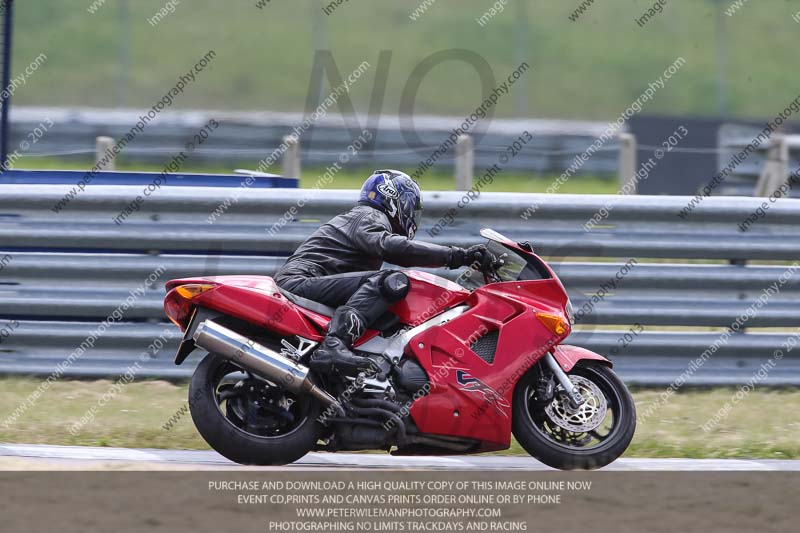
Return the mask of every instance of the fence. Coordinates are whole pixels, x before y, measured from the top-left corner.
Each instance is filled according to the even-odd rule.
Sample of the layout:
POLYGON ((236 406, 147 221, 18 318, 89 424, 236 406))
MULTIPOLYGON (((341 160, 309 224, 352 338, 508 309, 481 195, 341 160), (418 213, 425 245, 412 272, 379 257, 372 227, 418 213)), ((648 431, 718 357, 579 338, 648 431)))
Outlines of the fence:
MULTIPOLYGON (((431 192, 426 195, 426 212, 418 238, 441 243, 465 245, 479 241, 478 230, 487 225, 515 239, 531 241, 538 252, 548 257, 567 287, 579 318, 570 342, 611 356, 622 376, 631 383, 667 384, 688 371, 687 383, 700 385, 746 383, 782 347, 786 355, 761 383, 775 385, 800 384, 800 358, 784 346, 800 323, 797 300, 800 282, 791 265, 800 258, 800 200, 781 200, 772 206, 767 216, 742 232, 738 226, 760 206, 761 198, 706 197, 685 219, 677 215, 691 199, 685 197, 597 196, 484 193, 459 209, 464 192, 431 192), (776 286, 765 305, 742 321, 766 290, 776 286), (609 214, 589 232, 583 227, 602 208, 609 214), (454 222, 430 237, 431 227, 446 216, 454 222), (714 354, 695 369, 691 365, 714 344, 714 354), (738 333, 724 334, 739 318, 738 333)), ((180 335, 165 319, 161 306, 164 282, 170 278, 227 273, 271 274, 294 248, 322 222, 353 204, 357 192, 274 189, 253 189, 230 204, 225 213, 209 222, 209 217, 232 191, 213 187, 165 187, 121 226, 111 220, 141 189, 135 186, 90 186, 57 215, 50 209, 69 190, 67 186, 0 185, 0 327, 9 331, 0 338, 0 372, 47 374, 77 348, 154 271, 163 270, 157 281, 65 373, 78 376, 111 376, 122 373, 166 327, 175 333, 173 340, 146 363, 137 375, 169 378, 188 377, 193 365, 174 367, 171 361, 180 335), (292 205, 298 211, 294 217, 285 217, 292 205)))
MULTIPOLYGON (((191 154, 192 160, 221 165, 255 165, 281 145, 283 138, 305 120, 302 114, 267 112, 163 111, 123 152, 122 157, 134 162, 159 163, 180 152, 195 133, 213 118, 220 124, 208 141, 191 154)), ((431 155, 463 120, 455 117, 419 116, 412 118, 382 117, 375 123, 365 117, 351 117, 331 114, 318 120, 302 138, 303 148, 301 155, 303 164, 327 167, 338 158, 366 126, 374 130, 374 137, 348 161, 350 165, 407 168, 412 169, 431 155)), ((600 122, 557 120, 514 120, 494 119, 487 129, 478 124, 471 133, 475 141, 474 163, 479 170, 495 164, 503 150, 526 130, 535 137, 522 153, 503 166, 508 170, 559 174, 603 133, 608 124, 600 122)), ((11 112, 11 147, 16 146, 43 121, 51 120, 55 125, 23 156, 46 155, 62 158, 94 159, 97 137, 121 138, 139 119, 136 111, 83 108, 48 108, 15 106, 11 112)), ((616 176, 618 167, 616 141, 612 141, 583 164, 579 172, 597 175, 616 176)), ((434 167, 453 168, 455 149, 433 163, 434 167)))
MULTIPOLYGON (((751 195, 768 197, 789 180, 790 175, 800 169, 800 135, 791 135, 784 132, 778 132, 762 143, 740 163, 736 164, 736 155, 740 153, 759 136, 765 126, 726 124, 720 128, 718 165, 720 169, 735 164, 734 170, 719 190, 719 194, 736 195, 751 195)), ((789 190, 785 196, 798 197, 797 191, 789 190)))
MULTIPOLYGON (((360 133, 359 128, 369 127, 374 134, 355 155, 348 152, 347 165, 403 168, 412 172, 448 139, 459 120, 453 117, 425 116, 413 118, 385 117, 374 123, 365 117, 332 115, 321 118, 302 138, 302 151, 296 143, 281 155, 283 176, 295 177, 299 175, 300 164, 326 166, 337 160, 360 133)), ((303 121, 303 116, 295 113, 259 112, 165 111, 124 150, 122 157, 134 162, 160 163, 180 152, 195 133, 213 118, 221 124, 207 143, 192 153, 192 161, 224 165, 253 167, 279 147, 289 132, 303 121)), ((432 167, 455 169, 456 188, 464 190, 472 171, 479 173, 497 163, 504 150, 528 130, 533 137, 516 156, 503 163, 503 170, 560 174, 604 132, 608 124, 601 122, 530 119, 513 120, 495 119, 484 132, 480 126, 464 141, 475 144, 470 149, 462 142, 436 158, 432 167)), ((45 120, 57 124, 36 141, 36 149, 18 150, 18 156, 46 156, 91 160, 115 139, 122 137, 139 118, 135 111, 80 108, 15 107, 11 113, 10 146, 16 147, 45 120)), ((713 194, 769 196, 780 184, 776 180, 800 166, 798 137, 778 133, 737 165, 713 194)), ((637 140, 623 130, 580 165, 576 172, 609 177, 620 176, 622 185, 634 190, 630 181, 637 169, 637 154, 643 158, 659 147, 655 141, 637 146, 637 140)), ((725 124, 718 128, 716 142, 709 140, 698 146, 678 146, 668 150, 693 164, 701 154, 717 158, 716 171, 730 166, 734 156, 755 139, 764 126, 725 124)), ((651 193, 672 190, 652 175, 648 181, 651 193)), ((709 170, 709 175, 698 178, 698 189, 710 181, 715 171, 709 170)))

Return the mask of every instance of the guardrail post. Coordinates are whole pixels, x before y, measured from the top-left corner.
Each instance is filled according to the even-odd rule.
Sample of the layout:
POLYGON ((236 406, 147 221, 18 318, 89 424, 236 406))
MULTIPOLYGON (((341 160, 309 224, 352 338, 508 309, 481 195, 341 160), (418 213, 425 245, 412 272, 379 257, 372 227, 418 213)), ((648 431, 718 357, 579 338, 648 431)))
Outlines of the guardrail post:
POLYGON ((635 178, 636 174, 637 158, 637 145, 635 135, 628 133, 621 133, 618 137, 618 141, 620 146, 619 153, 619 183, 621 194, 636 194, 637 190, 637 186, 635 178))
POLYGON ((468 190, 472 188, 474 177, 474 158, 473 141, 470 135, 461 135, 457 137, 456 146, 455 169, 455 186, 456 190, 468 190))
POLYGON ((301 171, 300 150, 299 140, 294 136, 288 135, 283 137, 282 141, 287 147, 287 148, 282 157, 283 176, 287 178, 294 178, 299 179, 301 171))
POLYGON ((112 137, 104 136, 98 136, 96 139, 96 148, 95 161, 99 170, 115 170, 115 160, 116 156, 112 153, 112 157, 106 159, 107 152, 111 151, 112 146, 114 145, 115 141, 112 137))
POLYGON ((774 136, 766 154, 766 159, 754 189, 754 196, 767 197, 774 193, 777 189, 789 179, 789 144, 785 135, 779 135, 774 136))

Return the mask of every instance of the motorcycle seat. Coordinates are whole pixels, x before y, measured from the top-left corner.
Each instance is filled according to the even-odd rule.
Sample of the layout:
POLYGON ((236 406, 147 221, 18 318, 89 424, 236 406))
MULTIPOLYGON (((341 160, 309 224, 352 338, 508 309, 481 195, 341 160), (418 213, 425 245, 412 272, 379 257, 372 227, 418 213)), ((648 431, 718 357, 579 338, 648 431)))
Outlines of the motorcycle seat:
POLYGON ((333 316, 335 309, 321 303, 299 296, 279 287, 278 289, 289 301, 298 306, 329 318, 333 316))
MULTIPOLYGON (((331 318, 335 312, 335 308, 326 305, 295 294, 278 287, 278 289, 289 301, 298 306, 326 317, 331 318)), ((398 325, 400 321, 398 317, 394 313, 387 311, 370 326, 371 329, 376 329, 380 331, 386 331, 398 325)))

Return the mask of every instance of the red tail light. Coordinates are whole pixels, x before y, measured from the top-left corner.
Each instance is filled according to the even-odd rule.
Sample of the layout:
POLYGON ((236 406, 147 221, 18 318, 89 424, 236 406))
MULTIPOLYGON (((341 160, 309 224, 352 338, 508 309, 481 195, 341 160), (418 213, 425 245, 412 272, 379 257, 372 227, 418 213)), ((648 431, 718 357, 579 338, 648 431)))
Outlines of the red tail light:
POLYGON ((165 299, 164 306, 166 316, 183 331, 188 327, 194 305, 191 300, 218 285, 212 284, 187 284, 181 285, 170 290, 165 299))

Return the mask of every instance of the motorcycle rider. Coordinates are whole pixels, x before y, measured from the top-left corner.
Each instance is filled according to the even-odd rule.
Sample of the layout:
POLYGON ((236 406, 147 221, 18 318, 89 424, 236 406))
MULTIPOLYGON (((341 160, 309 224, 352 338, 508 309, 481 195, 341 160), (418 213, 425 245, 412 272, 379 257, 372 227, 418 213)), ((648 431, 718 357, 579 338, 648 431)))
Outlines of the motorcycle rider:
POLYGON ((351 349, 353 342, 393 304, 407 296, 411 282, 402 271, 381 268, 384 261, 403 267, 437 267, 458 268, 478 261, 483 264, 495 260, 482 244, 464 248, 413 241, 422 209, 420 187, 406 174, 396 170, 377 170, 364 182, 357 206, 325 223, 303 242, 275 275, 276 284, 290 293, 336 308, 328 327, 325 339, 311 355, 309 368, 321 373, 338 372, 347 376, 372 368, 371 359, 354 355, 351 349))

